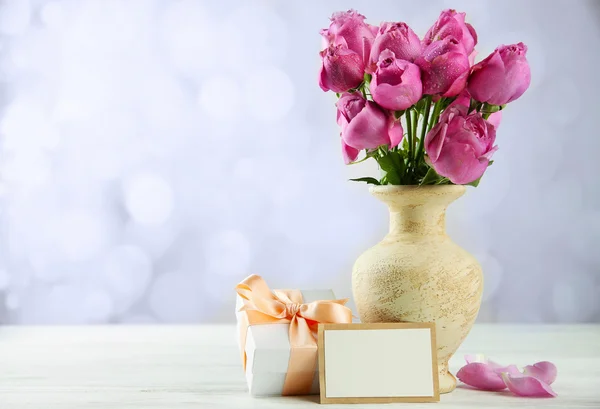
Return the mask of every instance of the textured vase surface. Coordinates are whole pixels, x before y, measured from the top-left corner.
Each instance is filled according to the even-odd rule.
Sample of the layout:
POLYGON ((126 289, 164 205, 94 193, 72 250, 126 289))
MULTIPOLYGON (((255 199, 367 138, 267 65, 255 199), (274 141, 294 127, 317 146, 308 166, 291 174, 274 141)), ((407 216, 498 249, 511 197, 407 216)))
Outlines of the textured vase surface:
POLYGON ((464 194, 466 187, 458 185, 443 185, 439 186, 371 186, 371 193, 389 207, 390 217, 389 232, 382 241, 361 255, 354 265, 352 278, 353 294, 361 321, 367 323, 394 322, 435 322, 440 393, 450 393, 456 386, 456 379, 448 370, 448 361, 466 337, 476 319, 481 302, 483 279, 481 268, 476 259, 449 238, 445 230, 445 214, 447 206, 464 194))

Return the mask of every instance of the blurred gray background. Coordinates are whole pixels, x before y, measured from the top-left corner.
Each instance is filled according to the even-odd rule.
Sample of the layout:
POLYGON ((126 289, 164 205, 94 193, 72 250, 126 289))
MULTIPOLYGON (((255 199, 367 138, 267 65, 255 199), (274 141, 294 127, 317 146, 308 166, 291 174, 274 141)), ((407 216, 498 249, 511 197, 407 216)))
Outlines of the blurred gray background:
POLYGON ((344 167, 340 150, 333 95, 322 93, 317 84, 320 44, 319 29, 328 26, 330 13, 355 7, 371 22, 406 21, 421 37, 445 7, 466 11, 479 36, 479 60, 501 43, 526 42, 532 73, 531 89, 506 110, 497 140, 500 150, 478 189, 473 188, 448 211, 449 235, 478 257, 484 268, 485 290, 479 321, 524 322, 600 322, 600 189, 599 176, 600 1, 312 1, 4 0, 0 4, 0 324, 46 324, 222 322, 234 320, 234 285, 250 273, 262 274, 272 288, 333 288, 339 297, 351 297, 351 266, 358 255, 386 235, 388 216, 385 206, 370 196, 365 185, 348 182, 347 178, 377 174, 375 162, 344 167))

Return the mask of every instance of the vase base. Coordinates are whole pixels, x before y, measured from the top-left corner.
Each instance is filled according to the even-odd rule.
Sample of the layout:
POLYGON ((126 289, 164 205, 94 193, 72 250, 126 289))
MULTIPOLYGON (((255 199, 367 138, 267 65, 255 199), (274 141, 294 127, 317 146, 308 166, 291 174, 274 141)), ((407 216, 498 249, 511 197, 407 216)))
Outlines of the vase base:
POLYGON ((457 381, 455 377, 449 372, 447 363, 438 365, 439 383, 439 394, 443 394, 452 392, 456 387, 457 381))

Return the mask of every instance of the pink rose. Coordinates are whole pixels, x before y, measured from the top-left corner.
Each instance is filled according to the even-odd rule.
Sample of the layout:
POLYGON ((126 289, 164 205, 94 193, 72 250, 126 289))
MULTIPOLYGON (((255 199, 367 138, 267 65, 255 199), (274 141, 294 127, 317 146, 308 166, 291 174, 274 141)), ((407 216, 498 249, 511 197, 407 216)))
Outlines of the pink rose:
POLYGON ((325 38, 327 45, 332 44, 336 45, 341 44, 345 44, 348 49, 358 54, 361 58, 364 64, 366 65, 369 57, 372 43, 375 37, 371 26, 364 22, 365 18, 354 10, 350 10, 346 12, 337 12, 332 15, 329 28, 321 30, 321 35, 325 38))
POLYGON ((350 147, 360 150, 365 149, 375 149, 382 145, 387 145, 391 147, 395 147, 401 142, 403 135, 403 130, 400 121, 396 120, 392 114, 378 106, 375 102, 366 100, 358 93, 346 93, 341 96, 336 105, 338 109, 337 116, 337 122, 342 128, 342 138, 344 143, 350 147))
POLYGON ((465 87, 469 72, 470 67, 469 60, 462 45, 453 37, 446 37, 445 39, 433 42, 425 49, 422 55, 414 62, 420 67, 422 72, 423 94, 432 95, 440 94, 445 97, 457 96, 465 87))
POLYGON ((465 12, 455 12, 457 11, 450 9, 441 12, 440 16, 434 25, 427 32, 423 41, 425 47, 436 41, 442 40, 449 37, 455 38, 464 47, 466 55, 470 55, 474 51, 474 47, 477 43, 477 35, 473 27, 469 24, 465 22, 465 12))
POLYGON ((458 105, 446 109, 442 115, 440 120, 426 136, 425 141, 425 150, 428 156, 428 161, 437 173, 449 179, 454 184, 467 184, 476 180, 481 177, 487 168, 492 155, 498 148, 494 145, 496 133, 495 127, 482 118, 481 114, 474 112, 467 115, 467 107, 458 105))
POLYGON ((420 39, 412 30, 409 26, 402 22, 396 23, 385 22, 381 24, 378 34, 373 43, 370 56, 369 64, 366 70, 371 72, 375 70, 375 66, 379 60, 380 55, 384 50, 389 49, 395 54, 396 58, 413 62, 416 58, 420 56, 422 49, 420 39))
POLYGON ((527 47, 522 43, 507 46, 501 45, 491 54, 485 59, 474 66, 471 71, 468 81, 468 89, 473 98, 481 102, 485 102, 495 105, 504 105, 517 99, 526 91, 530 84, 530 68, 526 57, 527 47))
POLYGON ((374 101, 383 107, 390 110, 404 110, 408 108, 419 101, 422 95, 422 88, 420 70, 418 66, 407 61, 403 60, 397 59, 391 50, 387 49, 380 54, 376 70, 373 75, 370 85, 371 94, 374 101))
POLYGON ((364 77, 364 67, 362 59, 359 55, 352 51, 342 44, 336 46, 332 44, 326 49, 321 51, 322 63, 319 78, 319 84, 323 91, 331 90, 338 93, 341 93, 360 85, 364 77))

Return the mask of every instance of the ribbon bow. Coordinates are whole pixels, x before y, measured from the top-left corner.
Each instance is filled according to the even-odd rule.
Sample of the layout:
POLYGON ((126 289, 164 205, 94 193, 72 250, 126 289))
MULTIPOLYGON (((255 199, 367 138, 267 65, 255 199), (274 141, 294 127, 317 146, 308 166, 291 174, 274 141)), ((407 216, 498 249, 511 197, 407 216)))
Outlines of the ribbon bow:
POLYGON ((286 378, 282 395, 309 394, 312 383, 317 361, 317 344, 315 334, 319 323, 352 323, 352 311, 344 305, 349 300, 322 300, 304 304, 301 292, 297 290, 279 290, 271 291, 264 280, 259 275, 251 275, 236 286, 236 291, 244 301, 244 306, 239 310, 245 312, 246 322, 242 326, 240 335, 243 365, 246 369, 245 343, 248 326, 263 324, 289 323, 289 338, 291 349, 286 378))

